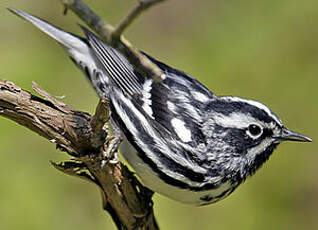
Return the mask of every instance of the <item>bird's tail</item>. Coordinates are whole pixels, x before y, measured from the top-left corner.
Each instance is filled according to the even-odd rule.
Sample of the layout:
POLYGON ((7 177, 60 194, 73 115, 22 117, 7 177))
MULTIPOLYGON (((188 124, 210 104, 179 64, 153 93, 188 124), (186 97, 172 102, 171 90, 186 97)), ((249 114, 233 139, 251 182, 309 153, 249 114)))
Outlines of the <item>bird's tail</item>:
POLYGON ((80 49, 87 45, 85 42, 85 40, 77 36, 62 30, 55 26, 39 18, 14 8, 8 8, 8 10, 17 15, 30 22, 41 30, 47 34, 52 37, 67 49, 80 49))
POLYGON ((99 62, 96 61, 94 56, 88 44, 87 40, 78 36, 65 31, 37 17, 31 15, 22 11, 12 8, 8 8, 11 12, 25 19, 53 38, 61 44, 64 49, 68 54, 72 61, 81 69, 97 92, 101 97, 104 93, 108 94, 108 89, 105 82, 107 78, 100 70, 101 68, 99 62))

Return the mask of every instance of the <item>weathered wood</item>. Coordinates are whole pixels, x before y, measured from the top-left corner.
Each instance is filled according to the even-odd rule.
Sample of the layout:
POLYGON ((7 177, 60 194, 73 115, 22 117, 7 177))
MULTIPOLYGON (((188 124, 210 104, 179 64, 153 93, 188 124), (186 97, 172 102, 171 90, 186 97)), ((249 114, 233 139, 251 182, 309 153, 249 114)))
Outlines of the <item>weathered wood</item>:
MULTIPOLYGON (((151 197, 154 193, 143 186, 128 169, 120 162, 109 160, 117 150, 120 139, 108 136, 108 129, 105 125, 109 118, 108 102, 106 98, 101 99, 96 109, 95 115, 91 116, 85 112, 75 110, 61 102, 33 82, 33 89, 41 96, 36 96, 22 89, 10 81, 0 81, 0 115, 16 122, 26 127, 52 142, 61 150, 66 152, 74 158, 70 161, 59 163, 51 163, 55 168, 69 175, 76 176, 94 183, 100 188, 103 200, 103 207, 112 217, 118 229, 126 229, 155 230, 159 229, 154 216, 151 197)), ((78 16, 106 42, 118 50, 128 59, 135 69, 145 76, 152 77, 158 82, 165 78, 163 71, 154 64, 126 39, 122 35, 123 31, 145 10, 164 0, 144 0, 127 15, 116 28, 104 21, 80 0, 60 0, 65 7, 65 15, 68 8, 78 16)))
POLYGON ((66 152, 72 156, 75 160, 64 162, 59 164, 53 163, 54 167, 65 173, 93 182, 100 188, 103 200, 103 207, 111 216, 119 229, 145 229, 154 230, 159 229, 156 223, 153 211, 151 197, 153 193, 141 185, 130 171, 120 162, 110 163, 109 159, 105 159, 104 151, 117 151, 117 146, 110 143, 115 139, 107 135, 107 126, 105 130, 104 122, 108 120, 109 113, 107 103, 104 99, 101 100, 93 117, 85 112, 75 110, 61 102, 34 83, 33 88, 41 97, 34 95, 27 91, 22 89, 9 81, 0 81, 0 115, 16 122, 23 126, 28 128, 57 145, 58 148, 66 152))

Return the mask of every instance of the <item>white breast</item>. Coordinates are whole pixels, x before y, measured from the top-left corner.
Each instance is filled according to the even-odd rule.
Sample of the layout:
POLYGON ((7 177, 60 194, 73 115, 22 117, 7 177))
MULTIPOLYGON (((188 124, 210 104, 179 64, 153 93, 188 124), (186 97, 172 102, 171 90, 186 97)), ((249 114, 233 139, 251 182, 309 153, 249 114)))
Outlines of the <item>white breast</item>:
POLYGON ((158 177, 156 173, 146 164, 139 158, 137 152, 129 142, 124 137, 124 140, 120 147, 120 151, 123 156, 135 171, 138 176, 142 181, 145 186, 152 190, 168 197, 174 200, 184 203, 198 206, 216 202, 224 198, 232 192, 230 190, 233 186, 229 183, 225 183, 216 189, 212 190, 204 191, 193 191, 172 186, 166 183, 158 177), (220 198, 214 198, 223 193, 226 193, 226 191, 230 191, 220 198))

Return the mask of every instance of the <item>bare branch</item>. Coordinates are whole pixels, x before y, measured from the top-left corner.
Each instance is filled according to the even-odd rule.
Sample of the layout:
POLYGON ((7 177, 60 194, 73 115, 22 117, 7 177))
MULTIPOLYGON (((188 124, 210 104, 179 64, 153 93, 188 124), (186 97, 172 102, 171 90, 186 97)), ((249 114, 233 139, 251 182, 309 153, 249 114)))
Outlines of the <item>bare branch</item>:
POLYGON ((93 134, 91 138, 91 142, 93 146, 97 148, 102 147, 105 142, 106 134, 107 130, 104 129, 106 123, 109 119, 110 114, 109 107, 109 101, 105 98, 107 97, 102 97, 104 98, 101 98, 96 108, 95 114, 92 118, 91 122, 92 132, 93 134))
POLYGON ((75 156, 79 153, 88 151, 90 134, 89 132, 82 132, 84 127, 89 127, 89 123, 91 118, 87 113, 75 111, 66 105, 61 106, 62 102, 55 103, 52 96, 35 84, 33 84, 33 88, 45 98, 50 98, 50 100, 46 100, 34 95, 33 95, 8 81, 0 81, 0 107, 2 107, 2 111, 0 115, 10 119, 28 128, 49 140, 53 143, 70 154, 75 156))
MULTIPOLYGON (((97 185, 102 192, 103 207, 112 217, 118 229, 159 230, 154 216, 151 199, 153 192, 143 186, 125 166, 119 162, 110 161, 113 154, 117 152, 121 139, 117 137, 109 137, 106 123, 109 118, 108 102, 105 98, 101 99, 96 109, 95 115, 91 116, 87 113, 74 110, 33 83, 33 88, 41 97, 36 96, 22 89, 11 82, 0 80, 0 116, 8 118, 28 128, 54 143, 61 150, 74 157, 71 161, 59 163, 51 163, 55 168, 64 173, 90 181, 97 185)), ((123 31, 144 11, 154 5, 165 0, 146 0, 140 1, 138 6, 133 9, 128 16, 123 19, 116 29, 97 15, 85 4, 80 0, 61 0, 65 8, 64 14, 69 8, 76 14, 107 43, 120 51, 141 74, 150 77, 159 82, 165 79, 165 75, 161 69, 151 61, 122 36, 123 31)))
POLYGON ((137 6, 123 19, 113 32, 112 35, 114 39, 119 38, 125 29, 138 17, 141 13, 154 5, 164 1, 166 0, 142 0, 144 1, 139 1, 137 6))
MULTIPOLYGON (((135 47, 126 39, 120 34, 135 18, 138 15, 143 11, 141 7, 138 11, 135 16, 129 17, 128 15, 128 19, 123 21, 122 29, 117 30, 115 37, 113 34, 115 30, 113 26, 103 20, 96 14, 85 4, 80 0, 61 0, 66 8, 71 10, 79 17, 92 29, 107 43, 115 48, 120 51, 139 72, 145 76, 152 77, 155 81, 159 82, 165 79, 165 75, 161 69, 156 65, 152 62, 135 47)), ((144 1, 145 3, 146 9, 153 5, 158 1, 159 2, 161 0, 152 0, 148 1, 144 1)))
POLYGON ((69 161, 59 164, 53 163, 54 167, 67 174, 75 176, 95 183, 102 190, 103 205, 104 209, 109 212, 113 219, 119 229, 143 229, 155 230, 159 229, 156 223, 153 212, 151 199, 152 193, 140 184, 131 172, 120 162, 103 165, 105 159, 103 153, 108 147, 110 152, 117 151, 117 146, 109 143, 113 138, 107 136, 107 132, 103 133, 103 124, 108 118, 108 112, 107 102, 101 100, 93 118, 87 113, 75 110, 61 102, 34 83, 33 87, 43 98, 36 96, 8 81, 0 81, 0 116, 8 118, 35 132, 54 143, 60 149, 65 151, 76 158, 74 161, 69 161), (91 141, 92 137, 102 140, 105 138, 106 142, 102 149, 91 141), (101 136, 98 138, 98 132, 101 136))

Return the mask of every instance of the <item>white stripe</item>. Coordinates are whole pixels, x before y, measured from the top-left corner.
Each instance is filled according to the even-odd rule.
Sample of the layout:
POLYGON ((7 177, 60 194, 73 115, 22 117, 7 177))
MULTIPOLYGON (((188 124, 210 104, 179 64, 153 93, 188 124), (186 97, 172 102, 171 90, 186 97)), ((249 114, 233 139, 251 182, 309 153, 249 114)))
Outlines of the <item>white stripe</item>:
POLYGON ((225 96, 227 97, 222 97, 222 99, 226 99, 227 101, 238 102, 244 102, 248 104, 252 105, 258 108, 263 110, 264 111, 280 125, 282 126, 283 124, 281 120, 266 106, 263 104, 259 102, 251 100, 239 98, 240 97, 225 96))
POLYGON ((191 93, 195 100, 197 100, 204 103, 209 101, 210 99, 208 96, 200 92, 196 91, 191 91, 191 93))
MULTIPOLYGON (((120 93, 116 93, 115 97, 121 99, 125 105, 129 107, 131 111, 139 120, 139 122, 143 127, 147 135, 151 136, 155 143, 155 148, 159 149, 160 152, 170 159, 179 164, 195 172, 200 173, 206 173, 206 170, 193 164, 186 159, 181 157, 177 154, 171 151, 167 145, 162 139, 157 137, 161 137, 154 132, 156 132, 152 127, 144 116, 137 109, 132 103, 129 99, 120 93)), ((198 187, 202 184, 198 182, 193 182, 186 177, 181 174, 175 172, 168 168, 160 162, 160 157, 153 153, 149 147, 137 134, 140 133, 136 128, 135 124, 131 118, 121 107, 116 100, 112 100, 117 113, 124 122, 128 130, 132 133, 134 137, 136 142, 148 157, 153 160, 159 169, 166 174, 171 177, 187 184, 194 187, 198 187)))
POLYGON ((90 41, 93 46, 93 48, 99 59, 103 64, 106 70, 111 78, 117 83, 118 87, 123 88, 121 89, 132 95, 133 93, 133 91, 128 87, 127 83, 124 83, 120 74, 114 64, 110 63, 112 62, 112 59, 108 53, 98 42, 94 37, 89 37, 91 38, 90 41), (104 49, 104 53, 103 51, 104 49))
POLYGON ((143 86, 142 95, 142 99, 144 103, 143 103, 142 107, 148 114, 152 119, 154 119, 153 115, 153 111, 151 107, 152 103, 151 97, 151 93, 150 92, 152 88, 151 86, 153 81, 150 79, 148 80, 146 80, 143 86))
POLYGON ((258 154, 262 154, 266 149, 269 145, 270 146, 273 141, 271 138, 265 138, 261 143, 254 147, 248 150, 246 156, 248 160, 249 164, 253 163, 255 159, 255 158, 258 154))
POLYGON ((97 41, 104 52, 108 57, 109 62, 110 60, 111 67, 115 70, 117 74, 116 75, 118 79, 119 80, 121 81, 123 85, 127 85, 131 90, 133 92, 139 92, 139 89, 138 89, 132 84, 131 79, 129 75, 124 75, 124 73, 120 67, 119 68, 119 63, 115 62, 114 57, 114 53, 112 52, 111 54, 111 49, 107 47, 102 43, 97 40, 97 41))
POLYGON ((239 113, 232 113, 228 115, 226 115, 219 113, 214 113, 212 117, 217 124, 223 127, 234 128, 243 129, 247 128, 250 124, 258 124, 262 127, 264 126, 262 125, 261 125, 260 121, 252 117, 247 114, 239 113))
POLYGON ((112 50, 114 60, 115 60, 118 65, 126 74, 129 78, 131 82, 138 90, 139 92, 141 89, 141 87, 139 83, 136 78, 136 76, 134 72, 134 68, 132 66, 122 54, 117 51, 113 48, 111 47, 107 47, 112 50))
POLYGON ((191 131, 185 127, 185 123, 181 120, 176 118, 174 118, 171 120, 171 124, 174 129, 176 133, 182 141, 186 142, 190 142, 192 140, 191 137, 191 131))
POLYGON ((119 52, 112 48, 113 47, 108 46, 98 39, 94 34, 90 33, 89 32, 89 37, 91 42, 94 42, 95 46, 92 47, 97 49, 96 50, 97 55, 101 57, 102 60, 105 64, 105 60, 109 64, 108 67, 112 69, 115 73, 113 77, 114 78, 124 87, 127 85, 128 86, 127 91, 131 93, 135 93, 140 92, 141 88, 141 86, 138 82, 133 68, 128 62, 119 52))
POLYGON ((167 106, 169 110, 175 114, 177 114, 177 109, 175 104, 169 101, 167 101, 167 106))

